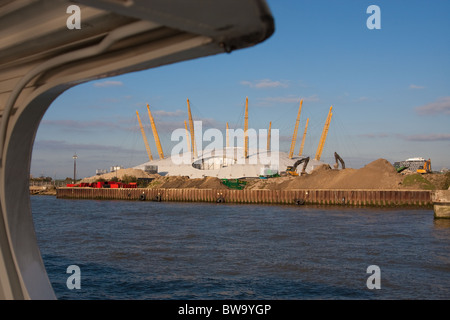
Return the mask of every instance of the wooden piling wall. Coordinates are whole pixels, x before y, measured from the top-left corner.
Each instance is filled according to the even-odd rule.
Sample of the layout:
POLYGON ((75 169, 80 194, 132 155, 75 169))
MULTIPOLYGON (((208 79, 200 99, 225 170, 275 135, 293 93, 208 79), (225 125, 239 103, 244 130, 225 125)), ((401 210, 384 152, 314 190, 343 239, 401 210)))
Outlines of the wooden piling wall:
POLYGON ((57 198, 86 199, 123 200, 158 201, 210 202, 241 203, 268 204, 313 204, 334 205, 338 204, 349 205, 374 206, 432 206, 431 191, 421 190, 327 190, 323 189, 317 190, 267 190, 245 189, 241 190, 225 189, 148 189, 144 188, 128 189, 78 188, 64 188, 57 188, 57 198))

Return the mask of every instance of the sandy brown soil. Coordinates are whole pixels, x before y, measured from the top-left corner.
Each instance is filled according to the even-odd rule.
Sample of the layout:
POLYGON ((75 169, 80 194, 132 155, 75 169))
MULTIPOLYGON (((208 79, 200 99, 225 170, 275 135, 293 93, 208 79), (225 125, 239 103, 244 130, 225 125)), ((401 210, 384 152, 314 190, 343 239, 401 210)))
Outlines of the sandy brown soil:
POLYGON ((41 187, 39 186, 30 186, 30 195, 56 195, 56 188, 52 186, 41 187))
POLYGON ((379 159, 371 163, 360 169, 355 169, 349 168, 341 170, 336 170, 332 169, 327 165, 323 165, 310 173, 312 174, 295 177, 283 177, 275 179, 261 180, 249 185, 248 188, 257 189, 398 189, 402 187, 403 176, 397 173, 394 167, 386 160, 379 159))
POLYGON ((207 189, 222 189, 227 187, 222 183, 220 179, 213 177, 207 177, 200 179, 191 179, 186 176, 171 176, 169 177, 160 177, 155 179, 149 186, 151 188, 184 188, 207 189))
POLYGON ((389 190, 398 190, 443 189, 447 189, 450 178, 450 174, 433 173, 421 175, 416 173, 397 173, 396 169, 386 159, 378 159, 359 169, 355 169, 349 168, 341 170, 335 170, 326 165, 320 167, 308 175, 293 177, 282 177, 273 179, 261 180, 257 180, 247 185, 247 188, 258 189, 358 189, 389 190), (415 179, 404 180, 409 175, 415 175, 415 179))

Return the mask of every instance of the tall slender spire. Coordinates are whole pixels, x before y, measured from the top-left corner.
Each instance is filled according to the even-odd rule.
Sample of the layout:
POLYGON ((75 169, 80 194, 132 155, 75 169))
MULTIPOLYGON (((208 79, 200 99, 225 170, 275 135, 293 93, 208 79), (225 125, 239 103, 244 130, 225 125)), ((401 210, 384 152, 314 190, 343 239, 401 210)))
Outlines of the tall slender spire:
POLYGON ((155 142, 159 156, 160 159, 164 159, 164 156, 161 144, 159 137, 154 120, 152 115, 148 104, 147 103, 147 108, 149 116, 155 141, 155 142))
POLYGON ((195 141, 194 126, 192 116, 189 99, 187 99, 188 114, 189 118, 189 123, 191 139, 191 143, 192 153, 193 157, 197 158, 197 151, 195 141))
POLYGON ((148 142, 147 138, 146 137, 145 132, 140 119, 138 111, 136 109, 136 112, 140 127, 143 138, 147 152, 149 159, 149 161, 152 161, 153 159, 150 148, 148 142))
POLYGON ((301 156, 303 153, 304 144, 307 131, 309 120, 309 118, 307 118, 307 119, 304 131, 302 140, 301 145, 299 152, 299 156, 301 156))
POLYGON ((186 120, 184 120, 185 127, 186 133, 187 151, 191 152, 190 140, 190 136, 186 120))
POLYGON ((332 106, 331 106, 323 129, 321 138, 317 149, 316 154, 314 159, 316 160, 320 160, 323 149, 326 139, 330 123, 332 115, 332 106))
POLYGON ((295 147, 297 135, 299 122, 300 120, 300 116, 302 107, 303 99, 301 99, 299 107, 295 125, 293 136, 291 143, 290 151, 289 154, 289 158, 292 159, 295 147))

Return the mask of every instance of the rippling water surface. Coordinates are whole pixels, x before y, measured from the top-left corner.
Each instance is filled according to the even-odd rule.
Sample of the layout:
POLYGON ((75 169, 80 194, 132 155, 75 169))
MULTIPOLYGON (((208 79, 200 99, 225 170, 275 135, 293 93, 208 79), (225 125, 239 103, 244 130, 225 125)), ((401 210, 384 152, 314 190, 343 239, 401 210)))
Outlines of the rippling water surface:
POLYGON ((32 212, 42 256, 57 298, 62 299, 450 299, 450 220, 434 220, 432 209, 375 209, 369 208, 251 205, 125 201, 65 200, 49 196, 31 196, 32 212), (81 272, 81 289, 69 290, 66 285, 68 265, 79 265, 81 272), (381 271, 381 289, 368 290, 366 281, 372 275, 366 272, 369 265, 378 265, 381 271))

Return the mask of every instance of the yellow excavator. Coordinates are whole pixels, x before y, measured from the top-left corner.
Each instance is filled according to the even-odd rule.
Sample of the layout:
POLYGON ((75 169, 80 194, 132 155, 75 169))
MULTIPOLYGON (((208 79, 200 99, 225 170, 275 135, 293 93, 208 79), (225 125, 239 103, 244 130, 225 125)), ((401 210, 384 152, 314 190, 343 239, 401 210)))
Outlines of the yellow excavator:
POLYGON ((302 163, 304 163, 301 173, 302 175, 306 173, 306 168, 310 159, 311 158, 307 157, 296 161, 293 166, 288 166, 286 170, 286 173, 292 176, 296 176, 300 175, 296 172, 297 167, 302 163))
POLYGON ((417 173, 425 174, 426 173, 430 173, 432 172, 431 165, 431 160, 429 159, 425 161, 424 161, 423 165, 422 165, 417 169, 417 173))

